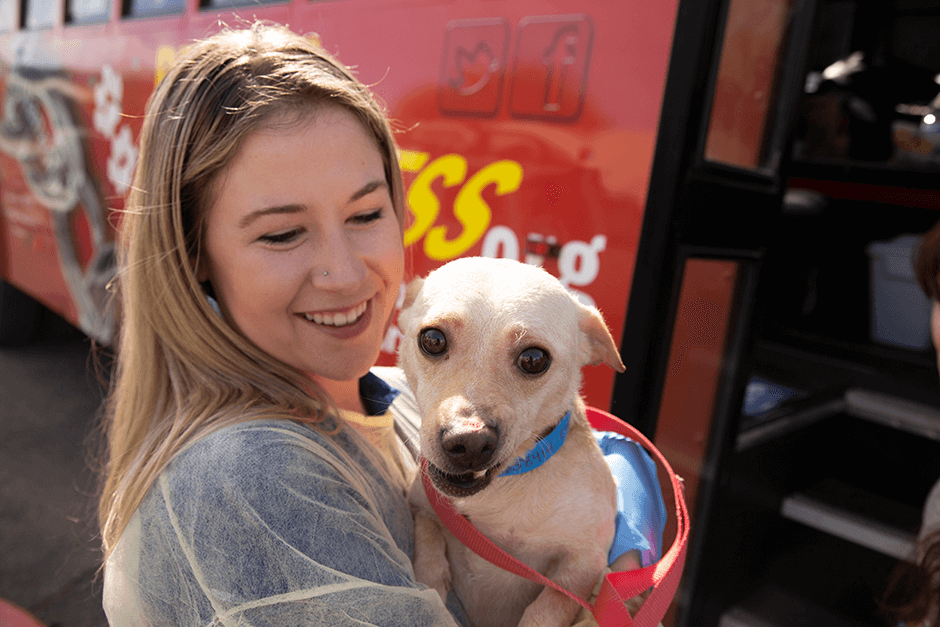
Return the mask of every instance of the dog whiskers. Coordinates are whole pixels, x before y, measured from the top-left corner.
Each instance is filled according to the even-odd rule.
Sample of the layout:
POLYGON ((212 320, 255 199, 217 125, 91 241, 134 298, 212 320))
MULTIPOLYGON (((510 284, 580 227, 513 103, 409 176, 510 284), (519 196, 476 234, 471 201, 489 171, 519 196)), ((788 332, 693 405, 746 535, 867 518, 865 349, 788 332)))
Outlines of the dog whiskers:
POLYGON ((407 429, 397 420, 394 423, 394 428, 396 433, 403 444, 408 451, 415 460, 419 460, 421 456, 420 451, 420 444, 419 440, 420 434, 407 429))
POLYGON ((534 442, 537 443, 543 439, 544 439, 544 433, 542 432, 530 431, 525 439, 527 440, 530 438, 534 439, 534 442))

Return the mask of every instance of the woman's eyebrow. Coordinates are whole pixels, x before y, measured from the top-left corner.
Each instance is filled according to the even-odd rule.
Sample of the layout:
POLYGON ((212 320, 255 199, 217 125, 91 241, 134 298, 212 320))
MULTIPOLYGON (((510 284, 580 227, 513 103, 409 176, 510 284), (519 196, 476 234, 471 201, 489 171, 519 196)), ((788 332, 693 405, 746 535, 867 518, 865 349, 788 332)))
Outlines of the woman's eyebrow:
POLYGON ((243 229, 247 227, 256 220, 263 216, 273 214, 290 214, 299 213, 305 211, 305 206, 297 204, 288 204, 290 205, 275 206, 257 210, 250 213, 241 218, 238 224, 239 228, 243 229))
POLYGON ((360 189, 351 195, 349 202, 351 203, 381 188, 387 188, 387 182, 383 179, 378 179, 368 183, 360 189))

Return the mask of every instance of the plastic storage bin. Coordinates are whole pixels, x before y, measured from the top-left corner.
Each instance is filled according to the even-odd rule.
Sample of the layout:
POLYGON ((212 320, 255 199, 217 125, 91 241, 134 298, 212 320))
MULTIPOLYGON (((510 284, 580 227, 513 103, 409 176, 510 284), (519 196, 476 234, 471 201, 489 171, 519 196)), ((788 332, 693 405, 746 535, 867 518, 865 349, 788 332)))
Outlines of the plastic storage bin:
POLYGON ((920 288, 914 273, 913 260, 920 239, 920 235, 901 235, 889 241, 871 243, 867 249, 870 261, 871 279, 871 321, 870 330, 872 339, 877 342, 890 345, 919 350, 927 349, 930 345, 930 330, 929 325, 931 304, 920 288))

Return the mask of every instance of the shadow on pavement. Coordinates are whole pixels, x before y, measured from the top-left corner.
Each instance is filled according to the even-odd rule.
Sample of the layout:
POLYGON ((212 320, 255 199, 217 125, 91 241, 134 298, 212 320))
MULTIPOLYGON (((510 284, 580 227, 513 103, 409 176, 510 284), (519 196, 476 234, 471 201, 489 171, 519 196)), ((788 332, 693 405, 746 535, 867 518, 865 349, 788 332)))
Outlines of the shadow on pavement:
POLYGON ((104 392, 92 365, 90 340, 56 315, 46 311, 38 338, 25 347, 0 348, 0 557, 0 596, 32 613, 49 627, 103 627, 107 625, 101 605, 100 553, 96 517, 97 478, 94 468, 98 448, 94 431, 104 392))

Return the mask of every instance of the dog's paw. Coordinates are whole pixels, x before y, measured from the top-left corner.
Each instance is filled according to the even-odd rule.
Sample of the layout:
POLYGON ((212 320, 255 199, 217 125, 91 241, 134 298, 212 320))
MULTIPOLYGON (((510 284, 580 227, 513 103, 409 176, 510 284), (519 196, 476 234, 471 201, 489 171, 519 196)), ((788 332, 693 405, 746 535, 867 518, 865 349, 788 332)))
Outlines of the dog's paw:
POLYGON ((442 599, 446 604, 448 593, 452 586, 451 576, 449 567, 446 562, 442 562, 439 560, 430 560, 416 559, 414 564, 416 580, 421 583, 437 591, 437 592, 442 599))
MULTIPOLYGON (((425 584, 436 591, 444 603, 447 604, 448 592, 450 589, 450 581, 446 582, 439 582, 438 585, 433 585, 432 583, 428 582, 425 584)), ((426 583, 422 581, 421 583, 426 583)))
POLYGON ((416 581, 436 590, 446 604, 448 591, 452 588, 452 577, 446 551, 446 541, 436 520, 425 512, 421 511, 415 513, 415 549, 413 565, 416 581))
POLYGON ((636 617, 636 616, 650 592, 646 591, 629 600, 625 601, 625 605, 631 617, 636 617))

